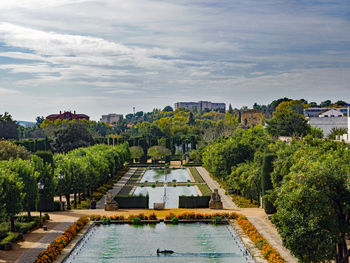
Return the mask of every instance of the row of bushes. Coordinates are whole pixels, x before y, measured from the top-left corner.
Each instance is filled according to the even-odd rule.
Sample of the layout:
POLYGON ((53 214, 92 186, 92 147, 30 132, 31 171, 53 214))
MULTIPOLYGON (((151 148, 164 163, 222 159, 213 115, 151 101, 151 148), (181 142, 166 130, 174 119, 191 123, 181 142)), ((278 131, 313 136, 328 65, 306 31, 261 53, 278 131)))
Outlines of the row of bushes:
POLYGON ((90 218, 91 221, 99 221, 103 220, 108 219, 115 221, 128 221, 132 222, 134 218, 138 218, 141 220, 157 220, 157 217, 155 213, 152 213, 152 214, 148 216, 143 214, 144 213, 141 213, 137 215, 130 215, 127 217, 122 216, 124 215, 118 215, 110 216, 102 215, 104 216, 98 215, 91 215, 90 218))
POLYGON ((242 196, 236 195, 231 195, 232 200, 238 207, 245 208, 254 208, 258 207, 258 204, 256 200, 252 200, 252 202, 248 199, 242 196))
POLYGON ((54 262, 54 261, 68 244, 71 242, 90 220, 86 217, 81 217, 81 218, 71 225, 68 228, 64 233, 56 238, 48 247, 44 252, 40 253, 34 263, 49 263, 54 262))
POLYGON ((159 163, 155 164, 151 163, 130 163, 126 165, 129 167, 165 167, 169 166, 169 163, 159 163))
POLYGON ((237 219, 239 215, 237 213, 231 212, 233 213, 218 213, 210 214, 192 213, 183 213, 179 215, 174 215, 176 214, 171 213, 165 216, 165 220, 170 220, 174 217, 176 217, 181 220, 193 220, 212 219, 217 217, 221 217, 223 219, 237 219))
POLYGON ((148 209, 149 207, 149 197, 148 195, 146 196, 141 195, 137 196, 121 196, 119 195, 114 198, 117 203, 119 208, 131 208, 148 209))
POLYGON ((237 222, 243 230, 260 251, 264 259, 265 259, 270 263, 283 263, 286 261, 280 256, 279 252, 270 245, 257 230, 249 221, 245 216, 240 216, 237 218, 237 222))

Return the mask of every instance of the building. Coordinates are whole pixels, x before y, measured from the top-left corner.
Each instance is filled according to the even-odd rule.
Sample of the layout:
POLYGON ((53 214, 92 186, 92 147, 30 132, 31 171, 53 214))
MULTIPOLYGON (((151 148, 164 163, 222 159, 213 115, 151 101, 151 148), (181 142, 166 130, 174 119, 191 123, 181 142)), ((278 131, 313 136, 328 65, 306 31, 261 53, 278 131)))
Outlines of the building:
POLYGON ((123 119, 123 115, 122 114, 118 114, 113 113, 106 115, 102 115, 102 118, 99 120, 102 122, 110 124, 115 123, 116 123, 121 119, 123 119))
POLYGON ((249 127, 263 124, 263 115, 262 111, 258 110, 246 110, 241 113, 241 124, 246 127, 249 127))
POLYGON ((76 112, 72 113, 71 111, 66 111, 62 113, 61 110, 59 114, 52 114, 46 117, 46 119, 51 120, 49 121, 54 121, 58 119, 65 120, 89 120, 89 116, 88 116, 84 114, 76 114, 76 112))
POLYGON ((327 111, 320 114, 319 115, 320 118, 329 117, 344 117, 344 114, 340 111, 335 109, 331 109, 327 111))
POLYGON ((224 103, 217 103, 206 101, 200 101, 198 102, 179 102, 175 103, 175 110, 182 107, 183 108, 191 110, 196 109, 203 110, 221 110, 219 111, 225 112, 226 110, 226 104, 224 103))
POLYGON ((339 111, 344 115, 348 114, 347 113, 347 108, 308 108, 304 109, 304 115, 307 117, 319 117, 319 115, 327 111, 331 110, 335 110, 339 111))

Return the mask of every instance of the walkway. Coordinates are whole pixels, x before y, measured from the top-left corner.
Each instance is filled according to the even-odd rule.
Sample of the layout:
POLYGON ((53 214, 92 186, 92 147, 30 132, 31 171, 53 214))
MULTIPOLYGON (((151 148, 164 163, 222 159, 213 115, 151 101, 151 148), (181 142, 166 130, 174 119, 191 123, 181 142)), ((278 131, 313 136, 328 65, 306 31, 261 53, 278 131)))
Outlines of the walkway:
POLYGON ((230 196, 225 195, 225 190, 219 187, 221 186, 214 180, 210 177, 210 175, 205 168, 201 167, 198 167, 196 168, 204 180, 212 191, 214 191, 214 189, 218 189, 219 190, 219 194, 223 203, 223 208, 226 209, 238 209, 238 207, 232 200, 230 196))
MULTIPOLYGON (((120 191, 137 169, 138 168, 130 168, 127 173, 125 173, 123 177, 116 183, 114 184, 113 188, 108 191, 109 192, 111 193, 113 197, 119 193, 120 191)), ((96 209, 104 209, 105 199, 105 195, 97 202, 96 207, 96 209)))
POLYGON ((238 208, 236 204, 232 201, 231 197, 225 194, 225 190, 221 188, 219 184, 212 178, 206 169, 201 167, 197 167, 198 171, 207 184, 212 190, 216 188, 219 189, 219 194, 220 194, 224 209, 234 209, 239 213, 245 215, 248 219, 272 246, 277 249, 283 258, 289 263, 297 263, 298 261, 295 257, 291 255, 290 251, 283 246, 282 240, 276 229, 272 223, 267 219, 267 216, 263 209, 257 208, 238 208))

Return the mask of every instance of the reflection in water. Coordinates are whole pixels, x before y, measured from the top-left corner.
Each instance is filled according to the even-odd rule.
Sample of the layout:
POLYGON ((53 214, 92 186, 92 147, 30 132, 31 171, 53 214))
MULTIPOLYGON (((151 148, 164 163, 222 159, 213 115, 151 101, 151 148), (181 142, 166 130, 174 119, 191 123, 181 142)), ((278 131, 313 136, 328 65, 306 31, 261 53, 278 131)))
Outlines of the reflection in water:
POLYGON ((171 262, 223 262, 221 263, 232 262, 240 263, 247 262, 254 262, 251 260, 246 261, 249 256, 245 254, 245 249, 231 227, 226 225, 194 224, 165 225, 163 222, 152 227, 145 225, 141 227, 135 228, 129 225, 113 225, 94 227, 92 233, 86 235, 91 237, 82 242, 72 253, 66 262, 84 262, 88 263, 97 262, 104 262, 147 263, 156 262, 160 263, 171 262), (175 254, 165 255, 156 255, 157 247, 161 250, 168 249, 175 251, 175 254))
POLYGON ((165 201, 165 208, 178 208, 179 202, 179 196, 183 195, 188 196, 196 196, 198 195, 195 188, 192 186, 180 186, 172 187, 174 186, 170 186, 168 187, 153 187, 155 188, 149 187, 137 187, 135 190, 134 195, 138 195, 140 194, 145 195, 149 194, 149 208, 152 209, 155 202, 157 203, 165 201), (166 189, 165 194, 166 192, 166 197, 164 201, 164 189, 166 189))
POLYGON ((162 182, 171 182, 176 179, 176 182, 186 182, 191 179, 186 169, 148 169, 143 176, 140 182, 146 182, 144 181, 151 182, 157 182, 155 181, 162 182))

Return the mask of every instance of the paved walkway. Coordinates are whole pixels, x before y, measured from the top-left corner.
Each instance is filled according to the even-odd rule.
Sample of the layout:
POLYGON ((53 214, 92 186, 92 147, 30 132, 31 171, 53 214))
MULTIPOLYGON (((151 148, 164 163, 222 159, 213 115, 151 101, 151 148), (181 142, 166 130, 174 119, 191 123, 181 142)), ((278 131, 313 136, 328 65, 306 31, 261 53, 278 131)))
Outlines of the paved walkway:
MULTIPOLYGON (((113 197, 119 193, 120 191, 137 169, 138 168, 130 168, 127 173, 125 173, 123 177, 116 183, 114 184, 113 188, 108 191, 109 192, 111 192, 113 197)), ((96 209, 104 209, 105 199, 105 194, 96 204, 96 209)))
POLYGON ((218 189, 219 190, 219 194, 223 203, 223 208, 226 209, 237 209, 238 207, 232 200, 230 196, 225 195, 225 190, 221 188, 220 187, 220 186, 216 181, 212 179, 206 169, 201 167, 198 167, 196 168, 204 180, 212 191, 214 191, 214 189, 218 189))
POLYGON ((289 263, 297 263, 298 261, 295 257, 291 255, 290 251, 283 246, 282 240, 276 229, 272 223, 267 219, 267 216, 263 209, 259 208, 255 208, 251 209, 247 208, 246 209, 238 208, 236 204, 232 201, 231 197, 226 195, 225 192, 215 180, 211 177, 206 169, 201 167, 197 167, 197 169, 207 184, 212 190, 216 188, 219 189, 219 193, 221 197, 223 204, 224 209, 235 209, 239 213, 244 214, 248 219, 264 237, 273 247, 277 249, 283 258, 289 263))

